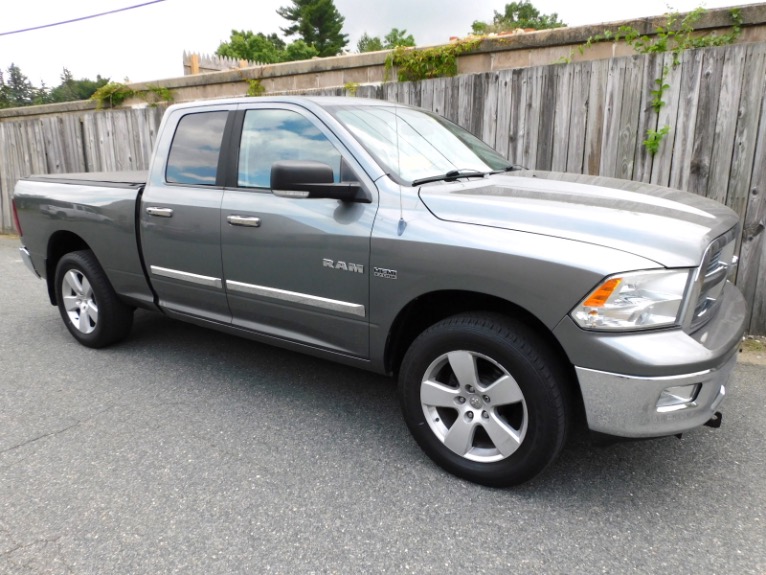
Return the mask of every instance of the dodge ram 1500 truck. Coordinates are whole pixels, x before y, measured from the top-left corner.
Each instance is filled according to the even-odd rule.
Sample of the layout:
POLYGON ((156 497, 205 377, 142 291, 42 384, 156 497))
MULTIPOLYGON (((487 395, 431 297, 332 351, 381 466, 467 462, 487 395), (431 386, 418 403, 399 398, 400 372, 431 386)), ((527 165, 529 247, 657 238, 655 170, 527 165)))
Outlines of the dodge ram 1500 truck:
POLYGON ((465 130, 430 112, 386 102, 339 98, 276 97, 212 101, 171 106, 163 118, 149 172, 34 176, 18 181, 13 200, 23 259, 33 272, 47 281, 48 294, 71 334, 85 346, 103 347, 127 336, 135 307, 159 311, 170 317, 397 377, 404 418, 417 443, 435 462, 460 477, 492 486, 516 485, 537 475, 559 455, 574 417, 580 413, 593 433, 628 438, 668 436, 721 420, 719 410, 744 328, 745 302, 729 279, 736 267, 737 215, 709 198, 642 183, 574 174, 536 172, 518 168, 465 130))

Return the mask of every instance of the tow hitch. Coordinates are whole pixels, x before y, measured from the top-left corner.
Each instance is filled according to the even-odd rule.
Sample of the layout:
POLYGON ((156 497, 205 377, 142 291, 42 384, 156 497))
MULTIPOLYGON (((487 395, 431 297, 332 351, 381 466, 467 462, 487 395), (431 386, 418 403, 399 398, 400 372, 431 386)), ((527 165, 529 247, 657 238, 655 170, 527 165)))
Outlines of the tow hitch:
POLYGON ((711 419, 707 421, 704 425, 713 428, 720 428, 722 421, 722 416, 721 412, 716 412, 711 419))

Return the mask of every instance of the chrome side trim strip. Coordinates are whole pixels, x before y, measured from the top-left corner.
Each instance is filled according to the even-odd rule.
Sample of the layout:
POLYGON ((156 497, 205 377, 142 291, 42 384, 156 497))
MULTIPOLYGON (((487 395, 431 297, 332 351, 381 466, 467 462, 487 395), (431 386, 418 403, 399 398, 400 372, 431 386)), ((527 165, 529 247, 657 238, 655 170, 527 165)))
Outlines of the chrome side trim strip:
POLYGON ((227 289, 236 292, 245 293, 283 301, 301 304, 326 310, 339 312, 365 318, 366 314, 365 306, 360 304, 356 304, 294 292, 228 280, 227 279, 226 284, 227 289))
POLYGON ((150 267, 152 274, 159 276, 188 282, 200 285, 222 289, 223 285, 221 279, 212 277, 199 275, 161 267, 152 265, 150 267))

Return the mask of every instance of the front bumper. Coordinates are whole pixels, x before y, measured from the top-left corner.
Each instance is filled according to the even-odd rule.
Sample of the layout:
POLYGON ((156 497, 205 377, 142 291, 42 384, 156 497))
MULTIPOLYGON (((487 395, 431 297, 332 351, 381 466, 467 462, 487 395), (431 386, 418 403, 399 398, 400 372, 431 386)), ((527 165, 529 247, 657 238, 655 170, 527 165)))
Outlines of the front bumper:
POLYGON ((726 384, 736 363, 738 351, 744 331, 746 308, 744 299, 738 289, 729 283, 725 289, 721 304, 714 316, 697 332, 689 334, 680 329, 614 334, 590 332, 579 328, 568 318, 554 330, 574 366, 579 382, 589 428, 593 431, 613 436, 632 438, 656 437, 678 434, 703 425, 711 419, 720 406, 726 394, 726 384))
POLYGON ((593 431, 609 435, 633 438, 652 437, 673 435, 699 427, 714 417, 726 394, 725 386, 736 363, 737 355, 733 353, 723 366, 718 369, 683 375, 644 378, 580 368, 576 368, 586 410, 589 427, 593 431), (671 404, 666 398, 675 396, 668 389, 691 389, 689 398, 682 398, 671 404))

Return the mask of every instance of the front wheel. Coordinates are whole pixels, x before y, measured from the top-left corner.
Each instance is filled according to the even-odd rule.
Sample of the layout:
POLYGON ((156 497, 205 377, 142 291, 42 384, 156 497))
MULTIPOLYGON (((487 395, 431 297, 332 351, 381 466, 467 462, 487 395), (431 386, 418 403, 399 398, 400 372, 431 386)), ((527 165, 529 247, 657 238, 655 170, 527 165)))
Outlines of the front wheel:
POLYGON ((133 309, 120 301, 92 251, 84 250, 65 254, 57 264, 55 278, 56 299, 61 316, 69 332, 83 345, 94 348, 101 348, 116 342, 126 337, 132 327, 133 309))
POLYGON ((405 420, 415 439, 428 456, 449 472, 480 484, 501 487, 522 483, 537 475, 557 457, 563 447, 571 417, 565 378, 555 355, 535 332, 519 322, 498 314, 460 314, 439 322, 422 333, 413 343, 405 355, 399 375, 399 393, 405 420))

